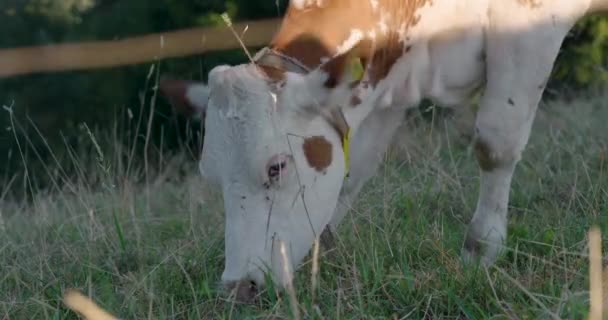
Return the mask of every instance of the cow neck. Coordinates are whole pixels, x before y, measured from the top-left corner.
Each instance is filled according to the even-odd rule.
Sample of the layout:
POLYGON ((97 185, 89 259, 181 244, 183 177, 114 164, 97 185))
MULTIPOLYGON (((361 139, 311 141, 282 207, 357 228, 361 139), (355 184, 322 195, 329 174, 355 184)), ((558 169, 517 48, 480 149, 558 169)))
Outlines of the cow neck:
POLYGON ((360 58, 364 64, 369 60, 365 57, 370 56, 369 48, 365 50, 368 44, 364 41, 351 48, 344 48, 348 43, 353 41, 353 32, 364 32, 368 30, 372 30, 377 23, 377 20, 368 1, 358 2, 354 5, 352 0, 323 1, 321 7, 312 4, 303 10, 291 5, 286 13, 278 31, 269 45, 271 49, 296 60, 311 70, 318 68, 326 72, 328 76, 324 86, 330 89, 334 88, 344 79, 343 75, 347 69, 348 63, 354 58, 360 58))
POLYGON ((386 77, 398 59, 405 53, 410 51, 412 45, 405 45, 397 32, 389 31, 385 36, 379 37, 373 42, 369 39, 363 39, 348 52, 336 56, 336 50, 328 49, 339 45, 331 46, 324 45, 314 37, 309 35, 302 35, 286 43, 271 44, 268 49, 275 53, 283 56, 296 63, 287 63, 281 68, 268 68, 264 65, 260 66, 272 80, 282 80, 284 76, 284 71, 298 72, 294 65, 300 65, 310 70, 319 68, 327 73, 328 77, 323 85, 328 89, 332 89, 338 86, 340 81, 349 81, 352 88, 356 87, 360 82, 360 78, 356 79, 344 77, 354 61, 359 64, 365 74, 366 83, 374 87, 386 77))

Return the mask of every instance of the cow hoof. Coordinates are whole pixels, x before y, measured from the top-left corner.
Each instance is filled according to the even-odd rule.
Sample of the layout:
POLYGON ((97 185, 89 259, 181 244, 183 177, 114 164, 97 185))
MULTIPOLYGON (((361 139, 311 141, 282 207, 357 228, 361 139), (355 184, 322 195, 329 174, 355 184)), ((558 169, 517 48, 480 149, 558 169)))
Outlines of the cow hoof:
POLYGON ((250 304, 254 302, 258 292, 256 284, 252 281, 247 281, 243 280, 245 281, 240 281, 232 283, 226 286, 229 292, 231 298, 234 298, 235 302, 240 303, 246 304, 250 304))
POLYGON ((320 244, 326 251, 333 250, 335 247, 335 241, 333 233, 330 229, 329 226, 326 226, 322 233, 320 237, 320 244))
POLYGON ((481 233, 473 224, 467 233, 462 252, 463 261, 467 264, 477 263, 481 262, 484 266, 489 267, 495 264, 496 260, 501 256, 504 251, 504 247, 506 232, 499 228, 492 228, 491 230, 481 233), (480 234, 487 235, 484 237, 480 236, 480 234))

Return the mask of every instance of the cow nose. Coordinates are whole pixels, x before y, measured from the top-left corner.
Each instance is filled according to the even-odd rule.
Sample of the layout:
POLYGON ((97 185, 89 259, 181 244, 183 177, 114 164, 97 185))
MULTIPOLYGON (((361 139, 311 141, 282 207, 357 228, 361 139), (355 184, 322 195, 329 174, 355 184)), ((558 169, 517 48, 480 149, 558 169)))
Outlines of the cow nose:
POLYGON ((243 280, 235 281, 228 282, 225 286, 230 295, 230 296, 234 297, 237 302, 242 303, 252 303, 256 296, 258 292, 258 286, 255 281, 248 279, 243 280))

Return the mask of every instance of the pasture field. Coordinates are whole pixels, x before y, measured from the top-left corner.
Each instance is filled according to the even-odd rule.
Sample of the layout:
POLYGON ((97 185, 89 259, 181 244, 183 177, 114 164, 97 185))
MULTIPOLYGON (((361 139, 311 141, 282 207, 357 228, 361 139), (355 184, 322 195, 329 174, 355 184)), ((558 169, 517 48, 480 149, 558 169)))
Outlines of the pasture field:
MULTIPOLYGON (((468 140, 460 136, 451 121, 437 117, 433 126, 421 121, 410 121, 411 126, 401 131, 378 174, 370 181, 337 235, 335 250, 320 250, 318 274, 313 271, 311 258, 297 272, 294 284, 301 317, 307 319, 585 319, 589 309, 589 293, 587 231, 596 224, 605 236, 608 232, 608 103, 604 95, 570 102, 552 102, 541 105, 529 144, 516 172, 511 192, 508 251, 495 266, 466 268, 459 258, 465 228, 474 210, 478 187, 478 168, 468 140)), ((139 161, 128 173, 116 174, 121 165, 112 161, 112 144, 92 134, 89 140, 101 143, 100 152, 73 159, 78 165, 80 176, 60 189, 38 194, 31 203, 16 202, 7 197, 0 197, 0 319, 78 319, 60 300, 66 288, 74 287, 91 296, 100 306, 123 319, 292 319, 289 297, 268 287, 255 305, 236 305, 217 291, 223 264, 223 218, 221 198, 200 179, 195 161, 182 155, 167 157, 162 168, 137 184, 134 177, 142 177, 145 163, 139 161)), ((61 177, 61 170, 49 163, 50 177, 61 177)))

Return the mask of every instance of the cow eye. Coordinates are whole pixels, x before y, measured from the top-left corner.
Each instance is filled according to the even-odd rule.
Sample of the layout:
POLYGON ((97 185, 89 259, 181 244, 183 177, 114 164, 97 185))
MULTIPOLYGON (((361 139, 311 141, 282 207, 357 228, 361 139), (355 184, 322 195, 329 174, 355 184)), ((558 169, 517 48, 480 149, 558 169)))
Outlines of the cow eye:
POLYGON ((277 162, 269 166, 268 171, 268 176, 271 180, 275 180, 278 179, 282 171, 286 168, 286 162, 287 161, 283 160, 279 162, 277 162))
POLYGON ((266 171, 267 179, 265 183, 265 187, 268 188, 273 184, 279 182, 287 176, 288 164, 292 159, 290 155, 284 154, 283 153, 272 156, 267 163, 266 167, 266 171))

